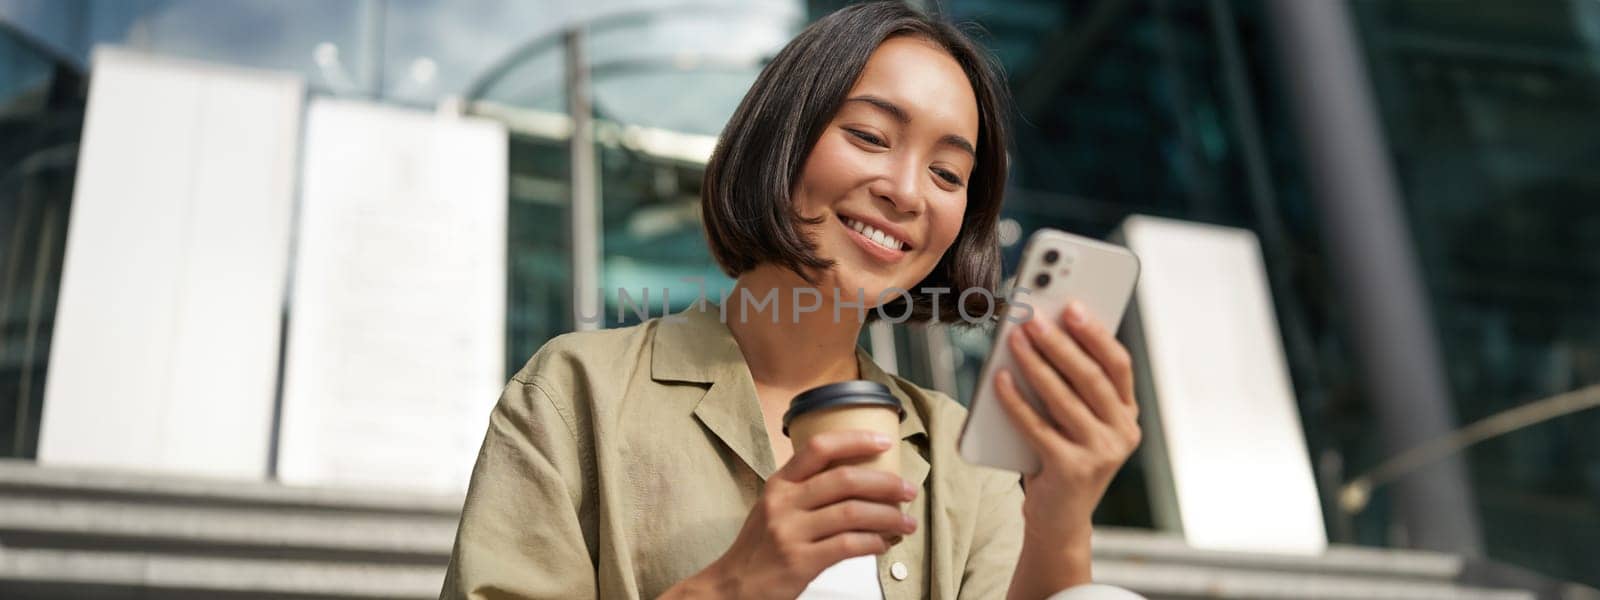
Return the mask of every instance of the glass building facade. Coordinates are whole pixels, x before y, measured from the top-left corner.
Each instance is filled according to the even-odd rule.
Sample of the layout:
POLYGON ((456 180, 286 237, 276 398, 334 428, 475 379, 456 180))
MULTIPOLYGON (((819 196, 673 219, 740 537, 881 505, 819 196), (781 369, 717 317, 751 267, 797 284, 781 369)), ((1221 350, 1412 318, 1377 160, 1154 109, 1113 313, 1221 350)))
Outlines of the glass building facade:
MULTIPOLYGON (((0 395, 0 455, 30 458, 36 439, 51 324, 93 44, 114 43, 164 54, 301 73, 315 92, 428 108, 454 98, 472 113, 505 121, 510 136, 507 368, 513 370, 546 340, 573 327, 569 160, 564 124, 562 30, 590 22, 587 50, 593 83, 603 227, 600 263, 607 325, 626 324, 615 289, 671 288, 673 309, 688 304, 702 285, 713 291, 728 286, 704 247, 697 206, 703 154, 766 58, 805 23, 847 3, 834 0, 658 8, 649 2, 605 4, 365 1, 290 4, 259 1, 143 0, 127 2, 0 3, 0 395)), ((1287 100, 1285 70, 1263 0, 951 0, 927 4, 973 29, 1004 65, 1015 101, 1012 181, 1002 231, 1009 268, 1026 233, 1043 226, 1103 237, 1128 215, 1147 214, 1246 228, 1260 236, 1306 438, 1323 493, 1332 542, 1405 546, 1385 492, 1358 515, 1344 516, 1330 500, 1337 485, 1387 459, 1334 273, 1287 100)), ((1357 0, 1350 3, 1421 273, 1455 414, 1461 425, 1537 399, 1600 382, 1600 239, 1600 123, 1600 3, 1584 0, 1483 3, 1357 0)), ((1600 586, 1600 413, 1570 415, 1485 442, 1464 453, 1488 558, 1600 586)), ((966 401, 989 341, 985 332, 905 327, 893 332, 899 373, 966 401)), ((1117 479, 1095 519, 1106 526, 1154 526, 1137 457, 1117 479)))
POLYGON ((0 365, 0 456, 32 458, 37 443, 56 300, 58 293, 87 88, 85 74, 61 57, 0 24, 0 254, 0 365))
MULTIPOLYGON (((1417 2, 1356 4, 1363 40, 1430 299, 1448 379, 1460 420, 1471 422, 1528 402, 1600 382, 1600 171, 1600 120, 1593 116, 1600 103, 1600 3, 1543 1, 1476 6, 1417 2)), ((1600 561, 1600 442, 1600 412, 1589 410, 1485 442, 1469 451, 1468 462, 1489 556, 1595 585, 1600 561)))

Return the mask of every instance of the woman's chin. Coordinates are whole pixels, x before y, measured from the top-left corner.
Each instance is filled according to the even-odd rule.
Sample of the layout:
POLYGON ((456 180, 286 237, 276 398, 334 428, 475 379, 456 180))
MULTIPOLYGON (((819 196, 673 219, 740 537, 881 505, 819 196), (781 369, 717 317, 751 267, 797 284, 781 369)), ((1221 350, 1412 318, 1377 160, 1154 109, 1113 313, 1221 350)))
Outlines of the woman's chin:
POLYGON ((871 310, 881 303, 891 302, 903 292, 909 292, 910 290, 892 283, 888 283, 878 280, 865 281, 861 280, 845 280, 828 286, 820 291, 829 296, 828 300, 832 300, 832 294, 836 288, 840 303, 853 303, 862 302, 867 310, 871 310))
POLYGON ((900 277, 893 277, 894 273, 882 273, 879 265, 861 265, 854 256, 836 260, 835 264, 825 277, 817 281, 816 288, 823 296, 825 301, 832 302, 836 290, 839 301, 843 303, 865 302, 867 311, 879 304, 880 297, 885 303, 891 302, 903 292, 912 292, 912 284, 899 283, 900 277))

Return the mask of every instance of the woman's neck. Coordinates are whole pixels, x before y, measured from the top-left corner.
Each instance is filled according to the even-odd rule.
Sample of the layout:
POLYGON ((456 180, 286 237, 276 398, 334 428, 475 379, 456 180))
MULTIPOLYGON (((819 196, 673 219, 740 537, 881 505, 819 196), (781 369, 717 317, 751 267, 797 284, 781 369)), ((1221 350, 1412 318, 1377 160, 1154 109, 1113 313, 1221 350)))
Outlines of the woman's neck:
POLYGON ((804 312, 797 311, 795 289, 812 287, 802 278, 783 267, 764 265, 740 276, 724 307, 727 325, 735 338, 755 381, 760 385, 791 389, 805 389, 826 383, 859 378, 855 345, 862 326, 855 309, 840 311, 839 319, 834 318, 831 293, 811 294, 802 290, 798 306, 807 308, 816 303, 817 310, 804 312))

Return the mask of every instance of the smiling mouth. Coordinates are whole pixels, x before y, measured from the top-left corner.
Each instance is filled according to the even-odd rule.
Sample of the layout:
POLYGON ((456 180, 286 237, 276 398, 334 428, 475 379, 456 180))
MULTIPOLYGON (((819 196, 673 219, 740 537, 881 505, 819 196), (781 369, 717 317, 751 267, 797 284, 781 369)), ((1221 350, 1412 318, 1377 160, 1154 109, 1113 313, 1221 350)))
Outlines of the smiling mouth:
POLYGON ((888 234, 869 225, 839 214, 840 221, 846 226, 854 230, 867 240, 888 250, 905 251, 910 249, 908 244, 888 234))

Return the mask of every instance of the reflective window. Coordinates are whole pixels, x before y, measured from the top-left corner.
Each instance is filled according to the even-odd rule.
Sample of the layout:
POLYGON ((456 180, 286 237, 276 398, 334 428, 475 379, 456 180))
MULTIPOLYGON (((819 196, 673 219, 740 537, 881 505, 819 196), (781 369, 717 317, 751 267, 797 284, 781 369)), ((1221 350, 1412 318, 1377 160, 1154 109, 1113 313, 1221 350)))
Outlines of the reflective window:
MULTIPOLYGON (((1412 0, 1357 3, 1374 80, 1433 308, 1458 417, 1463 424, 1539 399, 1600 383, 1600 169, 1600 121, 1593 116, 1600 103, 1600 3, 1544 1, 1471 6, 1412 0)), ((1600 550, 1600 437, 1600 411, 1589 410, 1512 433, 1469 450, 1468 460, 1489 557, 1532 566, 1552 575, 1600 585, 1593 559, 1600 550)))
POLYGON ((509 375, 516 372, 546 340, 571 328, 570 210, 567 195, 568 154, 564 142, 513 128, 508 145, 509 181, 507 303, 507 328, 506 367, 509 375))
MULTIPOLYGON (((704 163, 721 129, 766 60, 794 33, 799 12, 786 2, 743 4, 740 9, 624 10, 590 21, 584 47, 590 68, 602 213, 601 291, 605 326, 636 323, 646 303, 651 316, 684 309, 703 292, 713 296, 732 285, 712 260, 702 232, 699 195, 704 163)), ((521 40, 500 62, 484 67, 467 100, 474 112, 503 120, 513 132, 511 253, 508 364, 514 370, 548 338, 572 328, 567 128, 565 89, 565 52, 560 29, 521 40)))
POLYGON ((0 457, 33 458, 37 442, 46 371, 65 242, 86 94, 84 74, 7 30, 0 27, 0 457))
POLYGON ((367 2, 218 2, 210 0, 130 0, 87 3, 84 18, 87 35, 85 51, 97 44, 116 44, 153 53, 228 64, 301 73, 314 89, 341 94, 370 94, 377 87, 375 22, 370 12, 377 5, 367 2))
MULTIPOLYGON (((1325 452, 1337 456, 1361 444, 1366 417, 1333 315, 1317 234, 1294 160, 1294 140, 1284 135, 1260 16, 1248 4, 1180 2, 1009 1, 961 0, 943 5, 949 17, 978 23, 977 38, 1001 58, 1015 102, 1013 165, 1001 231, 1008 277, 1027 235, 1044 226, 1104 238, 1129 214, 1149 214, 1251 229, 1261 237, 1301 412, 1306 422, 1331 424, 1305 431, 1313 460, 1325 452)), ((1114 482, 1096 516, 1097 524, 1153 527, 1140 457, 1136 455, 1114 482)), ((956 393, 967 402, 992 337, 982 330, 953 332, 948 345, 956 393)))

